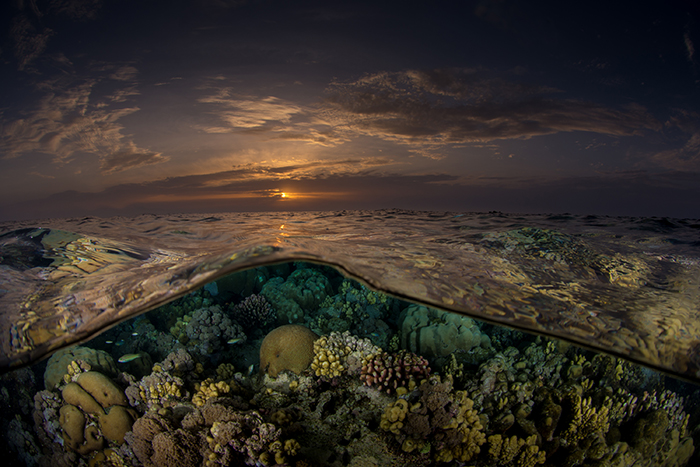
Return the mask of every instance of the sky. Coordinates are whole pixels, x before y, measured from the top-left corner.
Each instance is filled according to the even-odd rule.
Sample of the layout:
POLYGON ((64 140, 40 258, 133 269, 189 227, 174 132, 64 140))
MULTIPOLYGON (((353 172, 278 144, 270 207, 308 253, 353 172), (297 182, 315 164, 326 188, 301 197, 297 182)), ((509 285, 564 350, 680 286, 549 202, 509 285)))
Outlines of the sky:
POLYGON ((13 0, 0 4, 0 221, 65 217, 132 215, 147 213, 324 210, 397 208, 422 210, 700 217, 700 7, 697 1, 599 1, 465 0, 458 2, 211 0, 182 1, 84 0, 13 0))

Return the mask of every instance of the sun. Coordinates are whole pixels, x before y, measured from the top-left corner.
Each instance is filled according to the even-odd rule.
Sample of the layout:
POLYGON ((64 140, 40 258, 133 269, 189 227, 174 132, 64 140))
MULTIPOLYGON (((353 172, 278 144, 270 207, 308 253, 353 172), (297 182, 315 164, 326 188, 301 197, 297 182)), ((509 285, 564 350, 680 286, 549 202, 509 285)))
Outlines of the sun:
POLYGON ((283 192, 281 194, 281 198, 287 198, 287 194, 283 192))

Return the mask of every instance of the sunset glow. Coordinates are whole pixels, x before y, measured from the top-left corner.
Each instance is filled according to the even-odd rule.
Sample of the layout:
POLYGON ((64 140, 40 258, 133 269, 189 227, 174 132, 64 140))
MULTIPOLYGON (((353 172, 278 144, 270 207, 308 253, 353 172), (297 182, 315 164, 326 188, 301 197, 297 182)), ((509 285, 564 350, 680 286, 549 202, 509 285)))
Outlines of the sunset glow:
POLYGON ((0 146, 0 220, 85 215, 134 215, 142 212, 373 209, 389 207, 436 210, 582 213, 700 217, 700 121, 697 11, 677 5, 650 7, 629 2, 459 2, 454 5, 416 8, 403 2, 212 2, 146 2, 135 16, 121 3, 96 0, 75 8, 43 6, 32 2, 3 2, 5 30, 0 146))

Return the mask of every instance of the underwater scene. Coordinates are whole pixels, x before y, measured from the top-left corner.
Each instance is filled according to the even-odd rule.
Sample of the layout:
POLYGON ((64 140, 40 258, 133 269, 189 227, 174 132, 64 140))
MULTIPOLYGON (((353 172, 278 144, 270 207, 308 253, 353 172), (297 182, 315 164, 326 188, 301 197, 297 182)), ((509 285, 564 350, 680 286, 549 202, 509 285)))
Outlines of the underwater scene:
POLYGON ((4 465, 51 466, 429 466, 699 466, 700 406, 697 366, 697 242, 697 224, 691 221, 588 218, 447 215, 384 212, 298 215, 265 227, 258 217, 187 219, 182 218, 121 220, 124 236, 97 235, 114 227, 104 220, 57 221, 41 227, 12 224, 0 233, 0 308, 3 330, 3 373, 0 377, 0 425, 4 465), (279 232, 267 239, 264 228, 279 232), (397 229, 408 218, 412 225, 397 229))

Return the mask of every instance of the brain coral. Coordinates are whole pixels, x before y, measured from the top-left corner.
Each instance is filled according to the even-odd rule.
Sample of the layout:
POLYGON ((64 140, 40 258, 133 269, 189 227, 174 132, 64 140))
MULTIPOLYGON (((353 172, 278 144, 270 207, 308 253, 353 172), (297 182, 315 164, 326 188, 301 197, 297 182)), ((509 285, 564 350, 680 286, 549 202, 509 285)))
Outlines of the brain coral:
POLYGON ((401 326, 401 347, 413 352, 430 357, 440 357, 447 356, 458 349, 467 350, 482 345, 482 341, 488 344, 488 338, 482 335, 474 320, 461 315, 419 305, 411 305, 402 312, 405 316, 401 326))
POLYGON ((273 330, 264 338, 260 350, 260 372, 266 372, 271 376, 276 377, 282 370, 289 370, 298 374, 308 368, 314 358, 314 342, 319 336, 304 326, 298 325, 284 325, 273 330))
POLYGON ((53 354, 48 361, 44 376, 45 387, 50 390, 55 388, 63 379, 64 375, 68 374, 67 367, 73 361, 82 360, 88 363, 91 367, 91 369, 109 375, 116 376, 118 372, 116 365, 113 359, 107 352, 99 350, 95 350, 85 347, 78 346, 60 350, 53 354))

